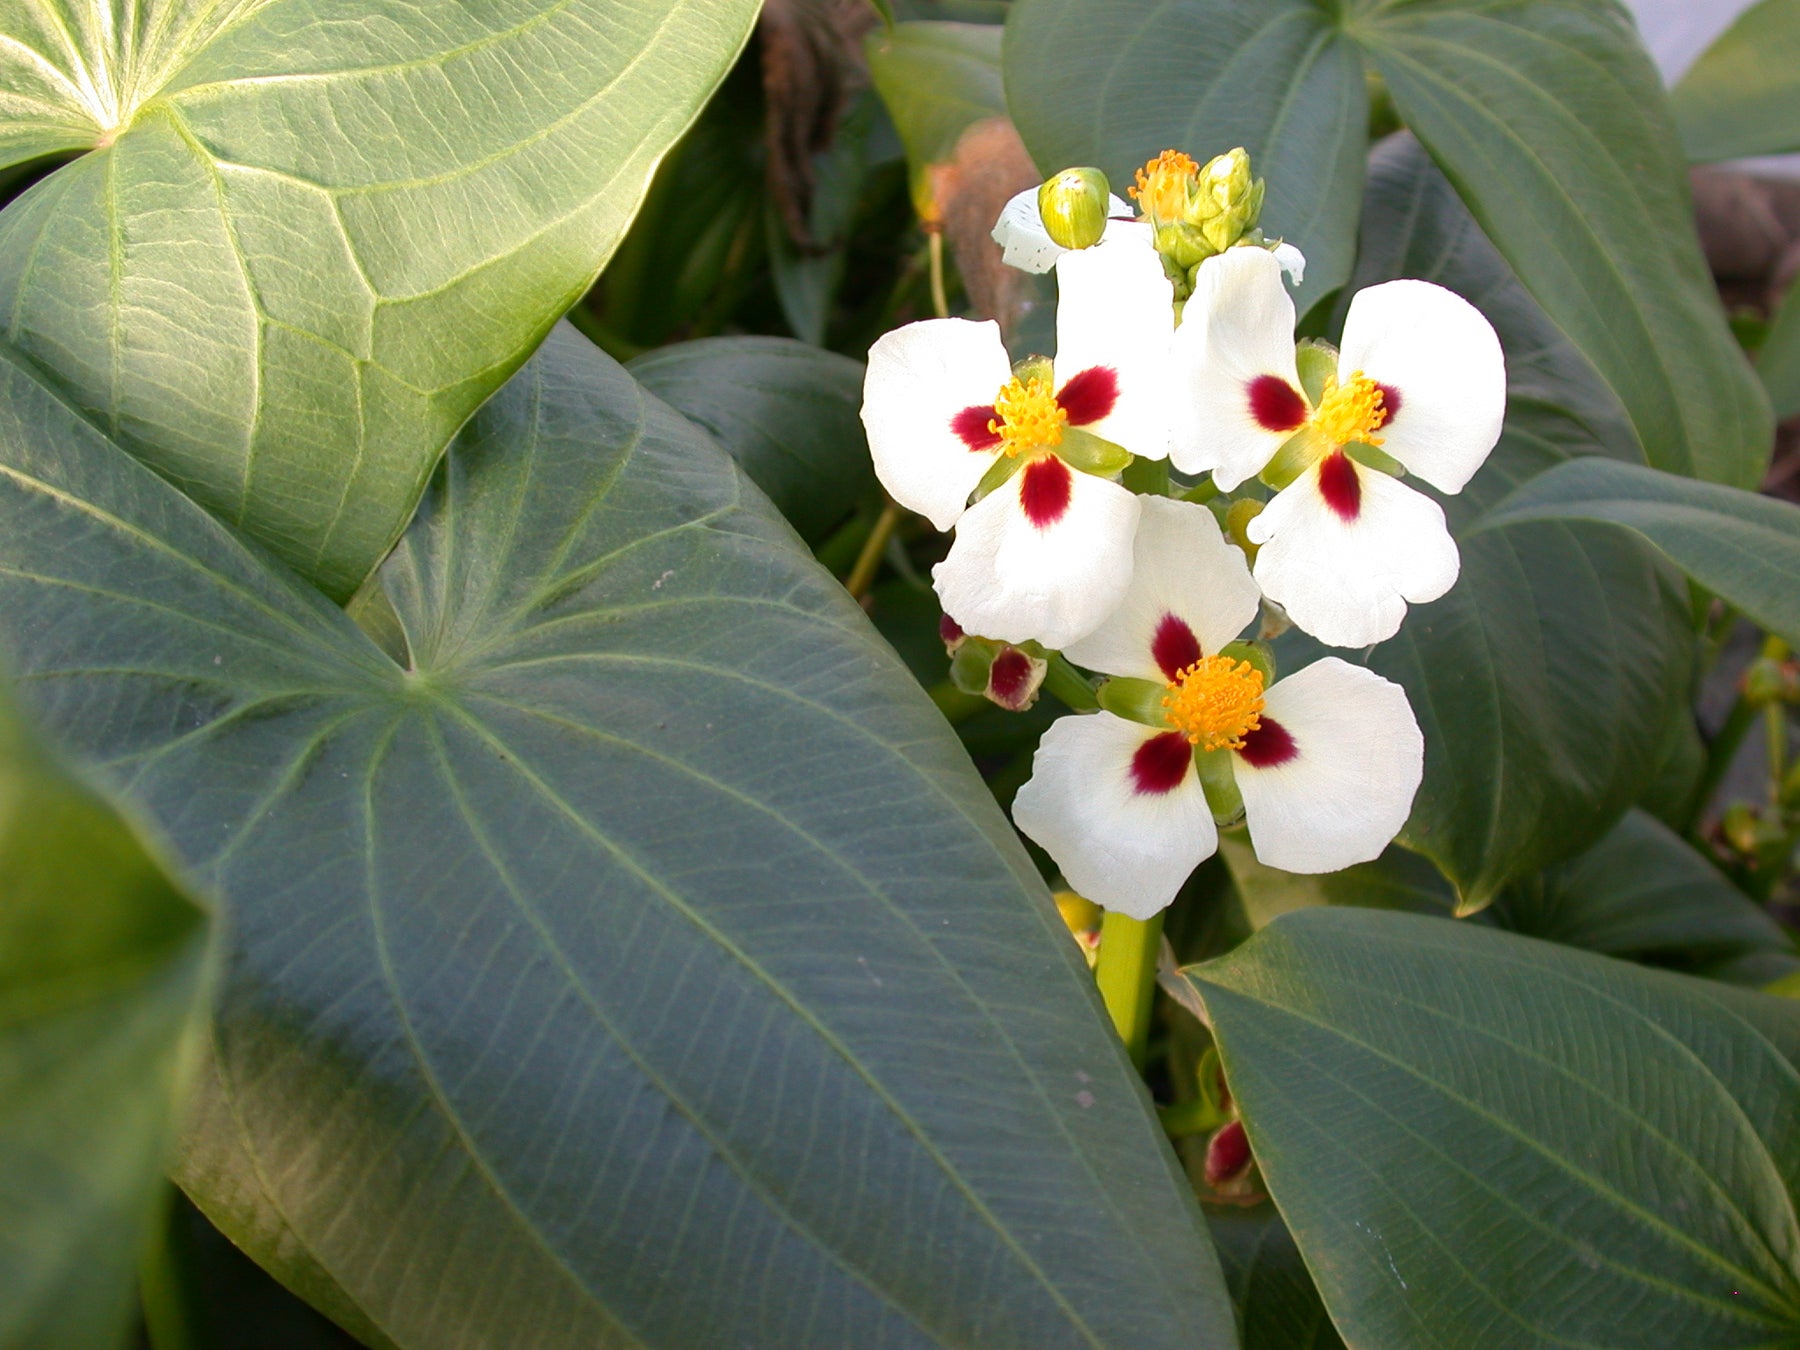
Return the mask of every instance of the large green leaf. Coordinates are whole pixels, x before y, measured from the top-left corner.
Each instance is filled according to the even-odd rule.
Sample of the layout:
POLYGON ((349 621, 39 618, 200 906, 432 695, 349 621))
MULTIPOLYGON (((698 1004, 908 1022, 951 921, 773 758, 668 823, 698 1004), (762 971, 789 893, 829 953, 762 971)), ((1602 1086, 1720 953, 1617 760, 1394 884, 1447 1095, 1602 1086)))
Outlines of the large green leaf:
POLYGON ((634 6, 611 0, 514 0, 474 6, 455 0, 242 0, 227 4, 158 0, 120 10, 79 0, 3 0, 0 12, 0 145, 16 156, 58 145, 91 147, 0 213, 0 316, 8 338, 119 441, 226 521, 259 539, 339 599, 350 594, 398 536, 450 434, 525 358, 593 278, 635 211, 656 161, 686 126, 746 37, 757 0, 681 0, 634 6))
POLYGON ((1744 11, 1683 76, 1671 93, 1671 103, 1684 147, 1692 160, 1705 161, 1800 150, 1800 3, 1795 0, 1763 0, 1744 11))
POLYGON ((1663 473, 1642 466, 1589 460, 1566 463, 1524 484, 1474 526, 1476 532, 1547 520, 1577 521, 1611 526, 1647 540, 1702 586, 1728 601, 1763 626, 1800 642, 1800 508, 1774 498, 1663 473))
POLYGON ((1506 883, 1594 843, 1640 795, 1665 753, 1665 729, 1685 708, 1692 655, 1684 595, 1676 578, 1639 542, 1560 523, 1538 523, 1512 530, 1472 533, 1471 521, 1515 486, 1576 454, 1631 454, 1632 442, 1611 395, 1524 290, 1417 145, 1404 137, 1383 144, 1372 158, 1357 287, 1399 276, 1425 277, 1460 292, 1492 317, 1508 356, 1508 417, 1500 444, 1465 492, 1442 500, 1463 552, 1461 580, 1445 598, 1412 612, 1398 635, 1375 649, 1370 666, 1405 686, 1426 738, 1426 777, 1401 840, 1431 858, 1456 884, 1469 909, 1485 903, 1506 883))
POLYGON ((1661 962, 1695 970, 1730 969, 1752 957, 1751 968, 1772 978, 1800 965, 1792 942, 1768 912, 1745 895, 1674 831, 1644 811, 1634 809, 1594 848, 1511 889, 1495 907, 1502 926, 1555 942, 1623 958, 1661 962))
POLYGON ((774 337, 724 337, 698 340, 658 349, 632 360, 627 367, 638 381, 704 428, 728 452, 810 543, 821 539, 875 483, 860 415, 864 366, 859 362, 797 341, 774 337))
POLYGON ((1754 488, 1769 457, 1770 419, 1765 400, 1727 327, 1694 232, 1684 169, 1656 71, 1641 47, 1628 10, 1611 0, 1428 0, 1424 3, 1382 6, 1353 24, 1405 122, 1422 140, 1545 312, 1589 358, 1625 406, 1650 463, 1667 470, 1754 488))
POLYGON ((1800 1072, 1788 1056, 1800 1011, 1784 1001, 1736 991, 1466 924, 1366 910, 1313 909, 1282 917, 1226 958, 1185 971, 1207 1010, 1260 1167, 1348 1343, 1392 1350, 1515 1350, 1547 1346, 1642 1350, 1792 1346, 1800 1336, 1800 1072), (1762 1024, 1784 1026, 1778 1043, 1762 1024))
POLYGON ((1003 30, 994 25, 940 21, 910 21, 871 33, 865 44, 871 77, 905 147, 916 212, 927 221, 939 218, 929 180, 929 167, 950 159, 960 136, 975 122, 1006 115, 1000 61, 1003 30))
POLYGON ((1043 886, 949 730, 858 609, 707 439, 566 329, 461 434, 380 580, 404 628, 411 667, 396 666, 315 590, 259 559, 12 365, 0 386, 0 644, 28 667, 38 702, 60 734, 125 784, 229 904, 232 934, 214 1028, 211 1093, 181 1181, 225 1230, 329 1310, 351 1305, 396 1346, 574 1347, 1229 1347, 1232 1314, 1191 1198, 1043 886))
POLYGON ((129 1325, 138 1248, 160 1206, 161 1177, 174 1130, 184 1044, 198 1007, 207 926, 205 916, 127 820, 41 749, 19 721, 9 690, 0 685, 0 1215, 0 1346, 7 1350, 74 1350, 123 1345, 129 1325))
POLYGON ((1039 167, 1048 173, 1072 164, 1099 165, 1122 194, 1138 167, 1170 147, 1204 159, 1238 145, 1247 148, 1268 186, 1262 227, 1300 246, 1309 264, 1299 294, 1301 309, 1343 283, 1352 263, 1367 133, 1368 95, 1358 54, 1330 12, 1309 0, 1017 0, 1008 19, 1005 58, 1008 107, 1039 167))
POLYGON ((1242 1350, 1343 1350, 1343 1346, 1290 1232, 1275 1207, 1265 1202, 1251 1209, 1208 1205, 1205 1215, 1241 1317, 1242 1350))

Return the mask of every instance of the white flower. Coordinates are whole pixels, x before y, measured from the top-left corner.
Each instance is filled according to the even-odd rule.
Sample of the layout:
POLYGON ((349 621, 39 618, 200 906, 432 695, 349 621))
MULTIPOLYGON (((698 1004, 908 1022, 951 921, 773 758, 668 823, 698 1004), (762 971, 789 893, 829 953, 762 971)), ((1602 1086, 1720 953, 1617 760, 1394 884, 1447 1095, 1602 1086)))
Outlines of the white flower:
MULTIPOLYGON (((1038 201, 1038 187, 1034 186, 1017 194, 1005 204, 990 235, 1003 249, 1003 263, 1030 273, 1042 273, 1050 270, 1058 258, 1070 251, 1051 239, 1045 228, 1038 201)), ((1107 196, 1108 234, 1112 232, 1113 222, 1128 223, 1135 219, 1135 211, 1126 201, 1111 193, 1107 196)))
POLYGON ((1139 226, 1111 228, 1102 243, 1058 258, 1058 350, 1051 378, 1015 377, 995 323, 948 319, 917 322, 882 336, 870 350, 862 414, 877 475, 895 500, 957 536, 933 578, 944 609, 966 630, 1009 642, 1033 640, 1057 649, 1087 633, 1114 607, 1128 582, 1139 499, 1103 473, 1116 473, 1130 453, 1149 458, 1167 457, 1167 356, 1173 328, 1172 289, 1139 226), (1000 460, 1011 459, 1014 471, 970 508, 967 499, 1000 460))
POLYGON ((1263 864, 1293 872, 1328 872, 1377 857, 1404 824, 1423 773, 1423 739, 1402 688, 1372 673, 1330 656, 1264 688, 1260 670, 1218 653, 1257 612, 1257 591, 1239 552, 1225 542, 1211 513, 1203 506, 1148 498, 1139 524, 1134 579, 1119 609, 1090 636, 1066 650, 1071 660, 1106 673, 1165 686, 1154 726, 1103 712, 1060 719, 1046 732, 1012 810, 1017 826, 1049 852, 1072 888, 1097 903, 1142 919, 1167 906, 1193 868, 1216 849, 1217 831, 1201 776, 1229 777, 1240 796, 1252 846, 1263 864))
POLYGON ((1184 472, 1211 470, 1218 486, 1227 491, 1277 464, 1282 489, 1248 527, 1248 538, 1259 546, 1255 579, 1302 629, 1333 645, 1359 648, 1397 632, 1408 605, 1438 598, 1455 583, 1461 561, 1437 503, 1346 453, 1345 446, 1370 446, 1446 494, 1458 492, 1485 460, 1500 435, 1505 403, 1505 361, 1494 329, 1472 305, 1445 289, 1419 280, 1398 280, 1362 290, 1351 300, 1336 365, 1312 399, 1304 390, 1297 366, 1292 301, 1281 284, 1277 259, 1259 249, 1239 248, 1205 262, 1174 342, 1175 378, 1187 387, 1192 417, 1176 423, 1170 458, 1184 472))

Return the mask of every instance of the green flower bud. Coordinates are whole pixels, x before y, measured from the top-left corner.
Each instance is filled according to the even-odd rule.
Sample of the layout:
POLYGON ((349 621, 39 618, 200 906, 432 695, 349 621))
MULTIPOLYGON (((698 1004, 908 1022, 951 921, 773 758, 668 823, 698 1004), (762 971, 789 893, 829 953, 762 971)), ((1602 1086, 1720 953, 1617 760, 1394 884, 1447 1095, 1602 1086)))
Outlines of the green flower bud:
POLYGON ((1046 232, 1053 241, 1064 248, 1077 249, 1092 246, 1100 241, 1106 225, 1110 187, 1106 177, 1097 167, 1074 167, 1058 172, 1040 186, 1037 199, 1046 232))
POLYGON ((1265 193, 1265 181, 1253 178, 1248 155, 1241 146, 1211 159, 1199 172, 1200 189, 1195 205, 1203 214, 1199 223, 1214 252, 1224 252, 1257 225, 1265 193))

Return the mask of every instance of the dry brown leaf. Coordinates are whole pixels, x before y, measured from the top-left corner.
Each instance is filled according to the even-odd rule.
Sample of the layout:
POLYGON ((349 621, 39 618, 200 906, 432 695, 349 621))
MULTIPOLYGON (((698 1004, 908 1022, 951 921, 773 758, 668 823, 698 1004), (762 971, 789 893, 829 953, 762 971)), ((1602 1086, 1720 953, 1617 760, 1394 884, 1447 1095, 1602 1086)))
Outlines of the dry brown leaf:
POLYGON ((994 117, 973 124, 961 135, 950 161, 929 167, 930 187, 943 232, 972 305, 979 314, 996 320, 1010 333, 1031 295, 1031 277, 1002 263, 1002 250, 990 235, 1001 208, 1014 194, 1037 183, 1041 178, 1012 123, 1004 117, 994 117))

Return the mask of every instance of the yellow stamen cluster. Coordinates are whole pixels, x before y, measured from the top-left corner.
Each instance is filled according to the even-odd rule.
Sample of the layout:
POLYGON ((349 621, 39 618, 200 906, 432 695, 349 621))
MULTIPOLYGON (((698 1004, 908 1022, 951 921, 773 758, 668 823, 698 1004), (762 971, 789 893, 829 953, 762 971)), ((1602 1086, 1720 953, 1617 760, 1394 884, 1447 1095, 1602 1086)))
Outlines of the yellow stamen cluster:
POLYGON ((1190 156, 1178 151, 1166 150, 1135 173, 1136 185, 1128 190, 1130 196, 1137 201, 1142 214, 1153 222, 1162 223, 1183 220, 1198 182, 1199 166, 1190 156))
POLYGON ((1384 424, 1387 414, 1381 387, 1358 370, 1344 384, 1333 381, 1326 386, 1318 406, 1311 416, 1311 424, 1320 437, 1335 448, 1352 442, 1378 446, 1383 440, 1372 434, 1384 424))
POLYGON ((1169 725, 1203 750, 1242 749, 1247 734, 1260 728, 1260 714, 1264 708, 1262 671, 1247 662, 1217 655, 1203 658, 1178 672, 1161 703, 1169 725))
POLYGON ((1003 451, 1010 457, 1041 448, 1053 448, 1061 444, 1067 415, 1058 403, 1048 381, 1035 377, 1023 382, 1015 376, 1002 389, 992 405, 998 416, 988 422, 988 431, 1001 437, 1003 451))

